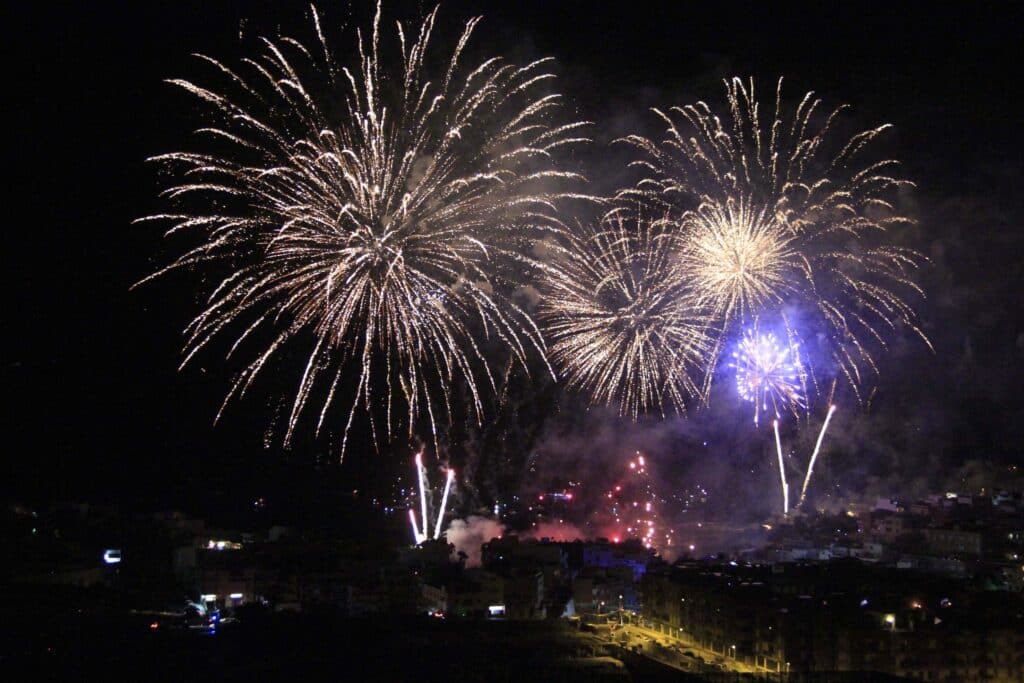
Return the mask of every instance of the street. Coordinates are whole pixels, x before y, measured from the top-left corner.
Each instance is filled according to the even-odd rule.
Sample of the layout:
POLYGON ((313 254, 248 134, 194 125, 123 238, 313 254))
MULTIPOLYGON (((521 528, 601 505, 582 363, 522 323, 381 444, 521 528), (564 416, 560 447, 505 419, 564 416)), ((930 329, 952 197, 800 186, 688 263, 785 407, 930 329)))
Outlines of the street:
POLYGON ((630 651, 650 658, 660 663, 684 672, 695 673, 728 672, 745 673, 755 673, 764 671, 706 649, 686 639, 676 638, 649 628, 630 624, 620 626, 616 626, 614 630, 601 628, 601 633, 606 639, 619 645, 630 651))

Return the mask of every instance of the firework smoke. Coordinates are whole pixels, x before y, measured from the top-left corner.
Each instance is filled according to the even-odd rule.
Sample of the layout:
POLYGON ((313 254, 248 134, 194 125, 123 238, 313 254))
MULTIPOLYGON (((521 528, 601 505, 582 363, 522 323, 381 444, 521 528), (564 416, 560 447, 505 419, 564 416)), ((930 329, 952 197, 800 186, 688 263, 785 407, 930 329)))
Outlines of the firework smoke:
POLYGON ((457 552, 466 553, 466 567, 481 567, 481 553, 482 545, 496 538, 501 538, 505 531, 505 527, 494 519, 472 515, 465 519, 453 519, 445 531, 445 540, 453 546, 457 552))

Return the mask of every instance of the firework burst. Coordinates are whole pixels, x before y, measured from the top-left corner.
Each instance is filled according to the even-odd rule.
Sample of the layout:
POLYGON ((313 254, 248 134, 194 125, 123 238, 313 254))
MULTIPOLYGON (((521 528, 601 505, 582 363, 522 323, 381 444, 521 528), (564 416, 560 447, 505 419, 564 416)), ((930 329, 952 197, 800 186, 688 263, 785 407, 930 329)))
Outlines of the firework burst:
POLYGON ((245 394, 262 370, 286 354, 298 354, 304 364, 288 414, 285 442, 290 442, 300 416, 317 403, 316 433, 320 433, 335 402, 347 403, 340 453, 356 415, 366 415, 374 441, 403 421, 410 428, 424 416, 436 437, 438 420, 451 417, 450 388, 458 380, 468 385, 477 419, 481 419, 481 392, 495 387, 484 357, 484 340, 491 340, 524 367, 528 352, 545 353, 542 338, 529 316, 510 301, 496 263, 516 256, 534 233, 561 230, 554 203, 569 195, 559 189, 576 176, 558 169, 553 156, 560 148, 581 141, 580 124, 553 124, 560 96, 537 92, 551 78, 544 59, 518 68, 497 57, 466 69, 460 59, 478 19, 468 21, 444 68, 434 75, 426 66, 437 9, 429 13, 417 32, 398 24, 395 60, 381 59, 380 4, 368 35, 357 34, 358 60, 350 67, 336 59, 313 8, 315 39, 309 47, 290 37, 262 41, 262 52, 233 68, 207 56, 198 56, 212 71, 212 85, 170 80, 205 104, 210 116, 196 132, 205 147, 155 157, 173 180, 164 194, 174 209, 145 219, 169 224, 168 234, 197 233, 199 242, 164 270, 202 268, 216 277, 205 306, 187 328, 183 365, 217 338, 228 338, 228 356, 249 354, 250 360, 235 379, 224 404, 245 394))
POLYGON ((678 233, 667 223, 625 217, 620 211, 608 214, 597 229, 578 229, 556 248, 544 273, 540 316, 551 341, 550 353, 570 386, 585 392, 593 403, 618 404, 620 412, 635 417, 644 410, 683 410, 687 399, 700 393, 692 375, 702 372, 705 353, 709 347, 706 320, 701 317, 676 264, 681 246, 678 233))
POLYGON ((754 424, 759 423, 759 417, 770 410, 776 419, 782 412, 787 411, 795 413, 805 405, 802 389, 803 381, 803 371, 796 345, 780 345, 774 334, 748 330, 734 352, 731 366, 735 371, 738 394, 744 400, 754 404, 754 424))
POLYGON ((729 319, 759 310, 780 302, 790 286, 785 275, 795 264, 796 253, 790 248, 793 238, 763 209, 755 209, 750 201, 741 198, 737 201, 729 200, 723 204, 706 202, 687 216, 687 238, 681 254, 681 267, 693 277, 697 305, 711 309, 718 318, 729 319))
POLYGON ((866 379, 865 368, 878 372, 871 346, 885 347, 886 332, 908 327, 927 342, 908 299, 924 295, 909 276, 925 259, 921 254, 889 243, 896 229, 912 223, 896 206, 898 192, 913 184, 898 177, 896 160, 867 160, 865 149, 890 126, 884 125, 844 138, 833 133, 843 106, 821 116, 822 103, 809 92, 789 117, 782 106, 782 80, 776 89, 774 115, 764 120, 752 83, 734 79, 726 83, 728 112, 721 118, 704 102, 656 113, 668 124, 667 135, 660 143, 636 135, 624 139, 642 154, 636 163, 646 177, 622 196, 642 201, 668 213, 690 237, 682 262, 693 273, 700 291, 699 299, 723 322, 723 334, 733 321, 794 305, 826 331, 833 363, 858 393, 866 379))

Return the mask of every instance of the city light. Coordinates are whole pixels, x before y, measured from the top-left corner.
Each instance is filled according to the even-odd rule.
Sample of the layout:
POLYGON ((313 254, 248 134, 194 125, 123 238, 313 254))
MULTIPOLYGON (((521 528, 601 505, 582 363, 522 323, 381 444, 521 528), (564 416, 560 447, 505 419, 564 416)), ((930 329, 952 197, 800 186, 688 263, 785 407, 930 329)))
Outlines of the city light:
POLYGON ((219 551, 228 550, 241 550, 243 546, 241 543, 225 540, 216 540, 212 539, 208 541, 206 548, 209 550, 215 550, 219 551))

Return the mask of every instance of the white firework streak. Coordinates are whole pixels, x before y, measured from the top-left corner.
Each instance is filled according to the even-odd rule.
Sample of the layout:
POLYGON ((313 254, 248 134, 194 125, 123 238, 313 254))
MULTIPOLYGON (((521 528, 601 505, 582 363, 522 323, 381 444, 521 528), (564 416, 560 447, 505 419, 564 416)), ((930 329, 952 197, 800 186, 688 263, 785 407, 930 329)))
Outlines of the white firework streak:
POLYGON ((834 404, 830 406, 816 442, 814 450, 810 459, 807 471, 804 480, 798 505, 798 507, 803 504, 813 473, 815 464, 827 429, 833 414, 837 410, 834 404))

